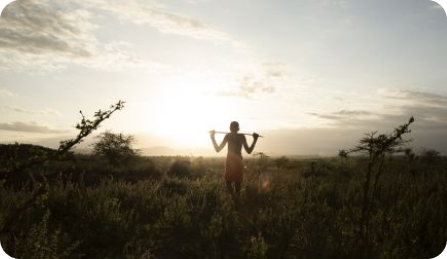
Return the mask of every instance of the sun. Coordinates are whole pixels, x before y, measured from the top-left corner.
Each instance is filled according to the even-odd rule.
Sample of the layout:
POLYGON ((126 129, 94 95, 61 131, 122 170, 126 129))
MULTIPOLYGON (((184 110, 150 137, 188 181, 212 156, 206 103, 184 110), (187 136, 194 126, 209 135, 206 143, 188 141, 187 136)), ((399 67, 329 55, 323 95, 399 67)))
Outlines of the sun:
POLYGON ((196 91, 186 89, 178 91, 170 92, 166 91, 158 96, 158 101, 150 105, 151 125, 148 125, 151 131, 165 140, 174 148, 186 148, 209 147, 210 143, 208 132, 213 129, 222 128, 221 125, 227 125, 232 112, 232 108, 226 106, 227 104, 222 99, 210 94, 206 94, 200 91, 196 91))

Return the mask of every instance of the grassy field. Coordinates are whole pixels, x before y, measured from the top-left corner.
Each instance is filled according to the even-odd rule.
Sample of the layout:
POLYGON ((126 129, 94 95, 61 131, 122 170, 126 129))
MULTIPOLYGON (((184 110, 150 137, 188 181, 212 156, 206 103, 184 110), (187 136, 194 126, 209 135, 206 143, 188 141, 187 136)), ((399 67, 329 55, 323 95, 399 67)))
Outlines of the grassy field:
POLYGON ((27 168, 22 174, 1 183, 0 190, 0 209, 1 243, 7 253, 17 258, 257 258, 431 258, 436 256, 444 249, 447 239, 447 159, 443 157, 420 157, 410 162, 403 157, 392 157, 386 160, 387 168, 380 180, 379 188, 371 205, 366 233, 362 234, 359 227, 362 207, 362 190, 367 164, 366 160, 358 157, 345 160, 340 158, 306 159, 251 157, 245 160, 246 168, 240 201, 236 204, 226 192, 223 183, 224 158, 163 157, 137 157, 125 166, 113 166, 97 157, 85 155, 74 155, 62 161, 49 161, 42 165, 27 168))

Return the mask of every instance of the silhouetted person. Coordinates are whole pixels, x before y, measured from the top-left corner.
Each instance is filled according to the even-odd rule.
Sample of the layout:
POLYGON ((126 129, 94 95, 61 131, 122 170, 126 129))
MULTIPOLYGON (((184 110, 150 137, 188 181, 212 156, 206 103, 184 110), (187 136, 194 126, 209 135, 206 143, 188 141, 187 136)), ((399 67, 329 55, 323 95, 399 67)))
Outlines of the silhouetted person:
POLYGON ((242 179, 243 181, 243 172, 244 168, 243 164, 242 153, 242 146, 248 154, 251 154, 254 148, 259 137, 258 133, 253 133, 253 142, 249 148, 245 135, 238 133, 239 129, 239 125, 237 121, 233 121, 230 125, 230 129, 231 133, 226 134, 221 144, 219 145, 216 143, 214 130, 210 131, 210 136, 214 147, 216 152, 220 152, 225 146, 228 142, 228 150, 226 162, 225 179, 227 191, 234 197, 237 203, 240 194, 242 179))

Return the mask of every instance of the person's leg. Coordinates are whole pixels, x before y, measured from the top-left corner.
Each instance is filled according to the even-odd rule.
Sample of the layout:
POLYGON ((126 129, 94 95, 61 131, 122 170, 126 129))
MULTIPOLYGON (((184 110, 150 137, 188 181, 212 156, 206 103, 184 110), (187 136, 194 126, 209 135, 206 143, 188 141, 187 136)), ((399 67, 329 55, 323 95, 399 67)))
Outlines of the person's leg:
POLYGON ((230 181, 226 181, 226 186, 227 192, 231 194, 233 196, 234 191, 233 189, 232 182, 230 181))
POLYGON ((239 199, 241 188, 241 182, 235 182, 235 198, 237 202, 239 199))
POLYGON ((235 188, 236 194, 240 194, 241 188, 241 182, 235 182, 235 188))

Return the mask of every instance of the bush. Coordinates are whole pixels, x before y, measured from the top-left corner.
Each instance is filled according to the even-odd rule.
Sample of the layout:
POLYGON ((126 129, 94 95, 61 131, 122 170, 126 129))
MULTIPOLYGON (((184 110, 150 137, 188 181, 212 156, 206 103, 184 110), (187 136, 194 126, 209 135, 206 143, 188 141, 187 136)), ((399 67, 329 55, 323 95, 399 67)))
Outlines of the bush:
POLYGON ((170 167, 167 172, 167 175, 170 177, 186 178, 190 178, 191 177, 190 166, 190 162, 189 160, 179 159, 175 161, 174 162, 170 167))
POLYGON ((420 157, 424 162, 429 163, 433 163, 437 162, 441 160, 441 156, 439 151, 432 149, 425 149, 427 150, 422 150, 420 154, 420 157))
POLYGON ((127 164, 131 158, 137 156, 137 151, 131 147, 134 144, 135 140, 133 136, 127 136, 121 133, 117 134, 113 133, 109 131, 106 131, 99 136, 99 141, 94 146, 94 154, 105 157, 111 164, 116 165, 123 164, 127 164))

